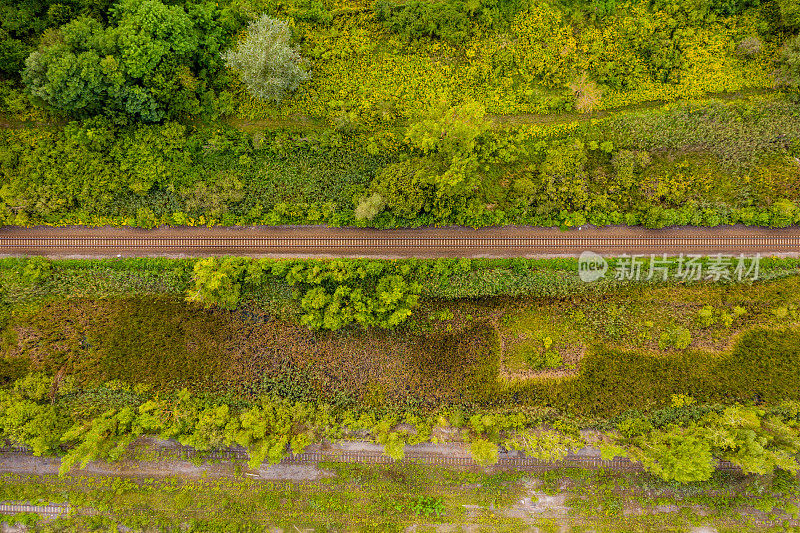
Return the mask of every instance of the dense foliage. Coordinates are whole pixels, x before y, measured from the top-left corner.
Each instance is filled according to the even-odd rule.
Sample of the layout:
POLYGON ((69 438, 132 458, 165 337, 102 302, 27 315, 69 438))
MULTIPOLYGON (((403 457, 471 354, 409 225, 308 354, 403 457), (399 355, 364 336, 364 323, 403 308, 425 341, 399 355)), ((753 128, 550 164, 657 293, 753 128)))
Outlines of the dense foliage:
POLYGON ((141 2, 123 0, 108 10, 108 25, 89 16, 77 17, 48 36, 37 51, 28 56, 22 78, 31 95, 67 115, 78 117, 101 115, 157 122, 165 118, 198 114, 201 109, 201 100, 214 94, 209 85, 211 73, 219 70, 219 58, 214 57, 225 40, 224 31, 213 18, 215 9, 211 4, 198 4, 190 7, 189 13, 181 6, 168 6, 157 0, 141 2))
POLYGON ((151 225, 323 223, 390 227, 431 224, 521 224, 574 226, 583 224, 708 225, 735 223, 782 227, 797 222, 799 131, 796 92, 797 8, 788 0, 631 1, 623 8, 615 2, 545 2, 532 5, 514 0, 377 2, 348 3, 330 0, 130 2, 122 2, 4 3, 0 35, 0 105, 13 120, 81 119, 63 128, 24 127, 2 132, 0 155, 0 221, 7 224, 61 223, 151 225), (710 93, 772 88, 777 83, 790 92, 781 96, 681 105, 587 120, 571 115, 542 118, 500 114, 592 112, 648 102, 704 97, 710 93), (269 119, 256 124, 242 121, 253 117, 269 119), (222 114, 234 128, 218 123, 222 114))
POLYGON ((336 260, 328 262, 312 261, 259 261, 228 257, 220 259, 212 257, 198 261, 194 267, 194 286, 188 299, 210 305, 216 304, 231 310, 238 306, 243 283, 256 288, 264 277, 276 277, 290 285, 304 288, 300 304, 304 313, 299 321, 312 329, 339 329, 353 322, 366 326, 393 328, 409 317, 417 302, 421 287, 419 283, 405 279, 404 275, 411 273, 413 267, 409 264, 376 261, 336 260))
POLYGON ((612 447, 605 449, 606 455, 621 454, 642 463, 646 469, 668 481, 674 480, 683 483, 707 480, 714 469, 714 458, 730 461, 747 473, 766 474, 777 468, 796 473, 798 468, 795 456, 800 450, 800 440, 797 428, 797 418, 794 412, 790 413, 788 420, 779 415, 765 415, 765 411, 750 407, 733 406, 720 411, 713 411, 697 421, 692 421, 686 425, 671 424, 658 430, 652 428, 647 421, 627 419, 620 424, 622 434, 618 437, 618 441, 625 443, 621 449, 612 447))
MULTIPOLYGON (((0 391, 0 435, 14 443, 30 446, 36 455, 58 452, 65 444, 67 448, 59 472, 65 474, 78 464, 83 467, 94 459, 119 460, 138 436, 151 435, 174 440, 201 452, 238 444, 248 450, 251 468, 257 468, 266 460, 274 465, 290 453, 296 454, 323 438, 337 440, 360 431, 367 431, 391 458, 402 459, 404 446, 428 441, 435 426, 461 426, 477 463, 487 466, 498 462, 498 441, 512 449, 521 449, 533 457, 550 460, 563 458, 568 451, 586 445, 574 426, 558 421, 553 429, 536 429, 537 420, 521 412, 501 415, 473 414, 465 424, 461 415, 421 417, 407 412, 404 416, 337 409, 330 405, 319 405, 268 398, 243 408, 198 399, 184 389, 169 397, 147 395, 145 387, 131 388, 120 382, 105 384, 106 399, 87 413, 76 410, 71 398, 80 393, 67 381, 56 381, 44 374, 28 374, 7 390, 0 391), (122 406, 106 409, 115 396, 122 406), (402 428, 402 424, 413 426, 413 432, 402 428)), ((679 418, 653 426, 658 413, 651 417, 622 419, 616 431, 602 438, 618 443, 602 445, 607 456, 627 455, 642 463, 648 471, 664 479, 685 483, 710 479, 715 457, 733 462, 747 473, 770 474, 779 468, 796 474, 799 468, 794 456, 800 449, 798 403, 787 403, 768 411, 748 407, 690 408, 693 398, 673 397, 672 415, 679 418)))
POLYGON ((655 227, 677 224, 710 225, 737 223, 770 226, 789 226, 799 218, 797 189, 800 119, 794 103, 782 98, 757 98, 747 102, 674 105, 664 110, 626 114, 569 126, 493 128, 482 107, 474 102, 457 107, 435 106, 405 129, 404 134, 324 131, 258 131, 252 135, 230 128, 190 128, 177 122, 120 127, 100 117, 56 131, 16 129, 0 132, 0 216, 5 224, 49 223, 124 224, 148 227, 161 224, 179 225, 316 223, 370 225, 380 227, 455 223, 475 226, 512 223, 542 225, 639 224, 655 227))

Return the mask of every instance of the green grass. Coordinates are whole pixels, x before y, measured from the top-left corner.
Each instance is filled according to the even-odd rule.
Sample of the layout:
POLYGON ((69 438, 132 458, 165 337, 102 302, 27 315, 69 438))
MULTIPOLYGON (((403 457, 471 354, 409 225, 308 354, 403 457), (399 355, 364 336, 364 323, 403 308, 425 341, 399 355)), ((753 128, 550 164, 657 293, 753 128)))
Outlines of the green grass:
POLYGON ((796 386, 800 361, 800 330, 756 330, 746 333, 730 352, 715 354, 692 350, 671 355, 649 354, 600 346, 588 352, 580 364, 578 376, 560 379, 533 378, 510 386, 508 401, 534 405, 548 405, 578 416, 611 417, 630 409, 647 410, 668 404, 673 394, 689 394, 699 402, 775 404, 787 400, 800 400, 800 394, 796 386))
MULTIPOLYGON (((780 327, 797 325, 800 320, 796 303, 800 298, 800 277, 792 276, 764 283, 744 284, 698 284, 687 286, 632 285, 618 291, 608 291, 604 294, 578 295, 567 298, 541 299, 505 316, 504 338, 512 356, 516 348, 528 346, 546 336, 552 337, 554 348, 567 352, 580 351, 591 345, 604 344, 627 349, 657 352, 666 350, 659 344, 662 335, 680 327, 691 332, 692 341, 690 347, 714 352, 729 348, 741 332, 756 326, 780 327), (705 307, 710 313, 710 323, 702 322, 701 312, 705 307), (736 308, 745 312, 737 316, 736 308)), ((674 351, 675 346, 667 346, 667 350, 674 351)))

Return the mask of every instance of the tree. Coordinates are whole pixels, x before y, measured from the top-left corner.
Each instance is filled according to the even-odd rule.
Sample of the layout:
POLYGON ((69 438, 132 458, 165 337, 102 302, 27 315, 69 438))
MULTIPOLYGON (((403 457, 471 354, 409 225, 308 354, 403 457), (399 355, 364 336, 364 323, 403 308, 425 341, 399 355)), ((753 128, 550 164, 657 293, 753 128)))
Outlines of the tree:
POLYGON ((468 194, 477 186, 481 178, 480 167, 476 150, 482 135, 490 130, 490 123, 485 119, 486 111, 484 106, 473 100, 459 106, 449 107, 442 103, 433 106, 426 117, 410 125, 406 130, 405 139, 409 146, 427 156, 417 161, 424 164, 417 172, 417 178, 433 186, 438 196, 445 197, 468 194))
POLYGON ((423 180, 421 168, 424 164, 424 159, 418 158, 391 164, 381 170, 373 182, 372 189, 384 199, 387 206, 395 215, 406 218, 415 218, 425 207, 427 196, 426 185, 423 180))
POLYGON ((60 28, 52 42, 33 52, 26 60, 23 81, 32 95, 65 114, 81 118, 108 113, 154 122, 169 116, 199 112, 199 102, 195 94, 198 87, 192 80, 192 57, 200 41, 192 20, 182 7, 165 5, 158 0, 122 0, 109 10, 111 25, 105 26, 96 19, 86 16, 78 17, 60 28))
POLYGON ((382 196, 376 192, 371 195, 362 199, 357 206, 354 213, 356 220, 372 220, 384 209, 386 202, 382 196))
POLYGON ((227 436, 238 427, 236 418, 231 416, 230 409, 227 404, 209 406, 198 413, 192 428, 179 438, 179 442, 183 445, 192 447, 198 450, 205 451, 221 447, 229 443, 227 436))
POLYGON ((290 45, 290 31, 287 23, 264 15, 249 25, 244 38, 234 49, 224 53, 222 56, 228 67, 238 72, 243 82, 252 95, 260 99, 280 102, 288 93, 296 90, 302 82, 308 79, 311 75, 303 68, 302 59, 298 51, 290 45))
POLYGON ((494 443, 487 440, 478 438, 474 440, 470 443, 470 449, 471 455, 474 461, 481 466, 490 466, 496 464, 499 460, 499 453, 498 446, 494 443))
POLYGON ((247 270, 248 263, 247 259, 227 257, 223 258, 212 257, 195 262, 194 267, 194 285, 186 300, 200 302, 207 306, 217 305, 226 309, 233 310, 238 306, 243 278, 247 270))
POLYGON ((380 279, 377 286, 375 297, 377 301, 374 310, 376 317, 373 323, 384 328, 394 328, 402 322, 412 314, 412 309, 417 305, 422 286, 416 283, 409 283, 401 275, 387 275, 380 279))
POLYGON ((712 444, 715 455, 722 459, 730 461, 740 467, 745 473, 770 474, 777 468, 795 473, 799 470, 795 457, 800 450, 800 436, 797 429, 788 425, 776 416, 766 416, 754 407, 732 406, 725 409, 721 415, 714 413, 707 417, 705 428, 705 438, 712 444))
POLYGON ((780 13, 781 24, 786 28, 791 30, 800 29, 800 4, 795 0, 777 0, 777 3, 780 13))
POLYGON ((777 77, 780 84, 793 88, 800 88, 800 33, 787 41, 782 48, 780 58, 778 64, 777 77))
POLYGON ((472 153, 475 149, 478 137, 490 129, 490 123, 485 119, 486 111, 484 106, 474 101, 470 101, 462 105, 448 108, 442 103, 432 107, 427 117, 410 125, 406 131, 405 138, 410 145, 426 154, 436 152, 448 159, 456 155, 467 155, 472 153))
POLYGON ((375 326, 389 329, 394 328, 410 316, 413 308, 417 305, 421 287, 416 283, 409 283, 402 276, 394 274, 381 277, 376 285, 368 284, 364 288, 345 284, 337 284, 330 289, 320 285, 309 288, 301 300, 301 307, 305 312, 300 322, 312 329, 325 329, 336 330, 355 322, 365 326, 375 326))
POLYGON ((4 78, 9 79, 17 77, 24 66, 25 59, 33 50, 33 45, 48 28, 62 24, 72 16, 73 6, 56 3, 64 0, 0 0, 0 73, 4 78))
POLYGON ((714 469, 714 457, 730 461, 747 473, 770 474, 777 468, 797 473, 798 466, 795 456, 800 450, 800 435, 792 422, 784 422, 780 417, 766 414, 755 407, 745 407, 737 405, 725 408, 721 413, 713 411, 697 422, 693 422, 685 427, 673 424, 661 429, 653 429, 649 422, 638 424, 640 430, 630 431, 631 424, 620 425, 621 437, 614 437, 612 445, 603 445, 603 457, 622 456, 641 462, 645 469, 668 481, 673 480, 684 483, 708 480, 714 469))
POLYGON ((84 468, 89 461, 108 458, 113 461, 119 459, 127 448, 140 434, 137 427, 133 423, 136 417, 135 411, 130 406, 118 410, 112 409, 91 420, 78 422, 60 437, 62 442, 78 442, 65 456, 59 469, 59 475, 66 475, 76 463, 80 463, 80 468, 84 468))
POLYGON ((575 99, 575 107, 578 112, 583 113, 588 113, 594 111, 600 103, 602 96, 602 90, 595 82, 588 78, 588 74, 584 73, 571 82, 568 87, 575 99))
POLYGON ((41 403, 0 390, 0 435, 5 439, 18 443, 30 446, 36 456, 52 451, 58 444, 63 424, 62 419, 54 406, 49 403, 41 403))
POLYGON ((684 483, 708 480, 715 469, 710 444, 695 424, 687 428, 672 425, 663 430, 653 430, 646 434, 624 440, 623 447, 607 446, 603 453, 604 459, 613 456, 625 456, 635 461, 641 462, 645 469, 667 481, 676 481, 684 483))

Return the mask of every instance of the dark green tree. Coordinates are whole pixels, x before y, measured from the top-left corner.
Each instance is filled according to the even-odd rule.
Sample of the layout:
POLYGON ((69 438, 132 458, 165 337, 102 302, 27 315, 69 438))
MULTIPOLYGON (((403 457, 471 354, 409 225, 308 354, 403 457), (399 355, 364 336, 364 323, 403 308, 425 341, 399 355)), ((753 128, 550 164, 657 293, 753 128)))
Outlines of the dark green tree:
POLYGON ((27 59, 22 78, 32 95, 66 115, 80 117, 109 113, 152 122, 186 113, 196 113, 200 111, 197 95, 198 85, 193 58, 201 39, 190 17, 181 6, 168 6, 157 0, 122 0, 109 10, 109 26, 87 16, 78 17, 60 28, 54 41, 33 52, 27 59))

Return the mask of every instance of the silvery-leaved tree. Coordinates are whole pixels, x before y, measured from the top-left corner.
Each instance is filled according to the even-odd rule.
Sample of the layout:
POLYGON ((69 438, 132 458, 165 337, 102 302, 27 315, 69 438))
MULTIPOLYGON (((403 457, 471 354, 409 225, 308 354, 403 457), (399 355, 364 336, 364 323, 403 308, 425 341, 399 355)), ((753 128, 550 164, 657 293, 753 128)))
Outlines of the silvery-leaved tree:
POLYGON ((238 72, 242 81, 250 92, 259 99, 279 102, 290 92, 296 90, 301 83, 311 76, 304 68, 302 58, 298 50, 290 45, 290 31, 287 23, 264 15, 249 25, 243 40, 233 49, 221 55, 228 67, 238 72))

